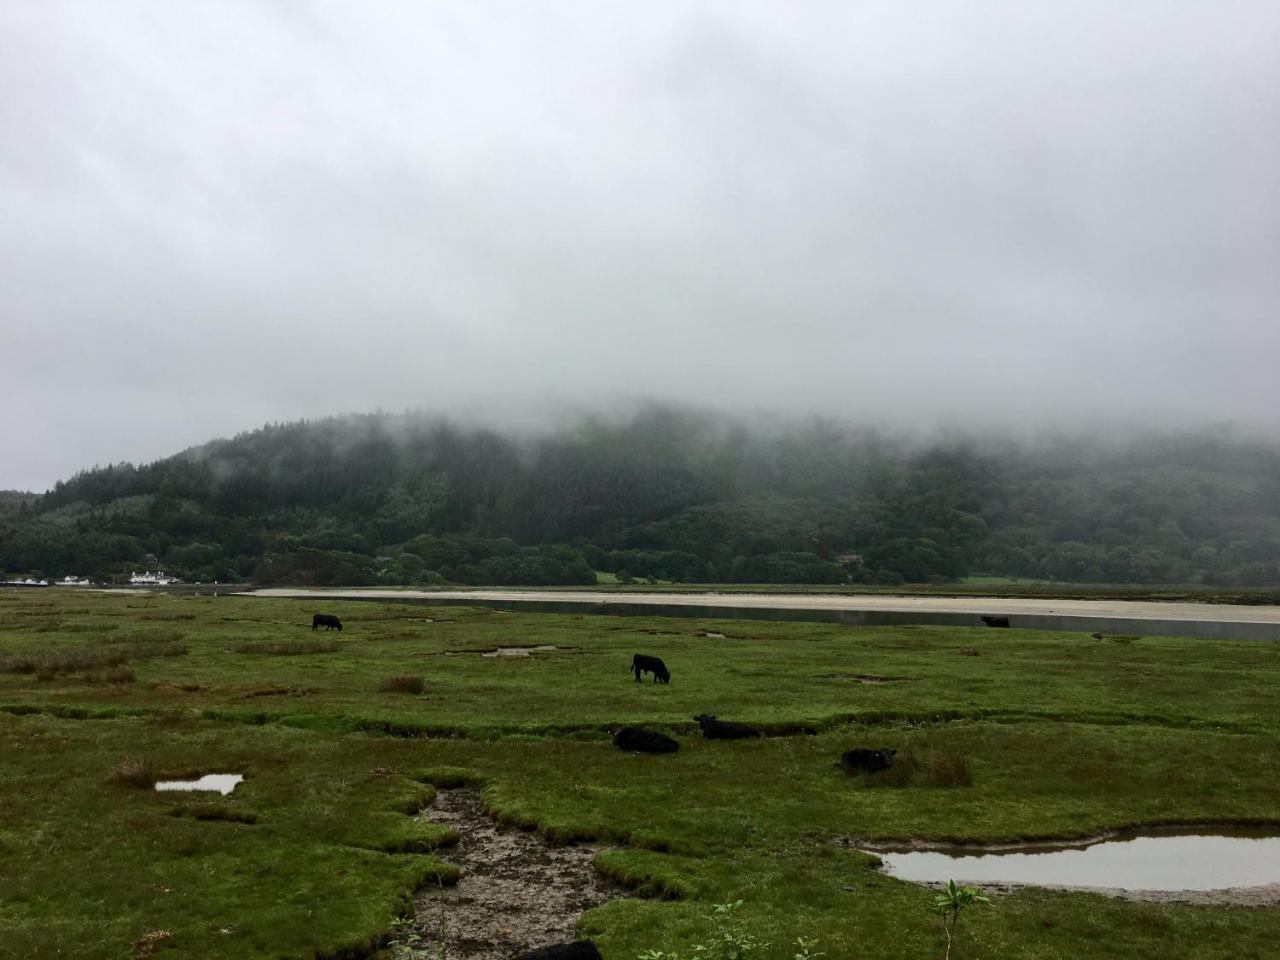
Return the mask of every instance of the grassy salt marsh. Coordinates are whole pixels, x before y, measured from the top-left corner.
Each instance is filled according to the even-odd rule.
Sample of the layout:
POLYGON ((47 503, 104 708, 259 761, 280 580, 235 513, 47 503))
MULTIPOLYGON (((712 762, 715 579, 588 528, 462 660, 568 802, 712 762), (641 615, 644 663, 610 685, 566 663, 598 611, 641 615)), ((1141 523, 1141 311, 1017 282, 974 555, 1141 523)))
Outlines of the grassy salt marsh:
MULTIPOLYGON (((519 614, 470 608, 324 603, 345 622, 343 633, 310 632, 311 605, 284 600, 48 592, 0 595, 0 957, 359 957, 374 951, 422 884, 451 879, 448 831, 416 816, 438 784, 479 783, 491 813, 560 841, 589 838, 604 845, 597 867, 642 894, 591 910, 580 924, 611 960, 652 948, 684 950, 704 936, 709 905, 741 898, 748 928, 771 944, 764 956, 790 959, 795 937, 817 938, 829 959, 939 956, 942 931, 928 912, 932 891, 884 875, 848 838, 989 841, 1086 836, 1129 826, 1206 823, 1280 824, 1280 718, 1275 713, 1280 647, 1265 643, 1132 638, 940 627, 854 628, 825 625, 519 614), (831 764, 852 745, 883 746, 963 767, 964 777, 901 777, 887 784, 842 774, 831 764), (642 722, 682 740, 677 755, 637 758, 611 747, 606 729, 616 722, 642 722), (703 742, 690 718, 701 711, 752 723, 774 735, 753 742, 703 742), (231 795, 154 793, 149 782, 237 772, 246 777, 231 795), (672 669, 672 685, 635 684, 625 668, 633 652, 660 655, 672 669), (527 656, 482 657, 497 646, 556 646, 527 656)), ((967 915, 959 956, 1055 958, 1161 957, 1269 957, 1280 934, 1280 909, 1120 902, 1095 895, 1027 889, 997 896, 995 906, 967 915)))

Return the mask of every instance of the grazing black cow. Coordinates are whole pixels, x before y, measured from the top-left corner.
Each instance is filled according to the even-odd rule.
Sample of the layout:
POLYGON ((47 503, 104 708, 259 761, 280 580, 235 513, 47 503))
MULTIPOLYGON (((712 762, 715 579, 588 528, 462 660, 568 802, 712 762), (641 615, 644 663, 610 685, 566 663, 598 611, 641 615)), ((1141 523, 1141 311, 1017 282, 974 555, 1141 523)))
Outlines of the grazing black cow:
POLYGON ((622 727, 614 731, 613 738, 614 745, 624 750, 653 753, 668 753, 677 751, 679 746, 677 741, 666 735, 634 727, 622 727))
POLYGON ((873 774, 887 769, 893 766, 897 749, 873 749, 857 748, 844 752, 839 762, 839 766, 849 772, 860 771, 873 774))
POLYGON ((997 627, 1006 628, 1010 627, 1010 621, 1008 616, 990 616, 984 615, 980 618, 987 627, 997 627))
POLYGON ((634 654, 629 670, 634 672, 636 682, 641 682, 643 672, 649 672, 653 674, 655 683, 659 682, 670 684, 670 672, 661 659, 657 657, 640 654, 634 654))
POLYGON ((712 715, 702 714, 692 718, 701 725, 704 738, 709 739, 744 739, 761 737, 762 733, 754 728, 741 723, 721 721, 712 715))
POLYGON ((533 950, 516 956, 513 960, 602 960, 601 954, 592 940, 588 939, 549 946, 533 950))
POLYGON ((333 615, 327 614, 315 613, 313 617, 311 628, 313 631, 322 626, 330 630, 337 629, 340 633, 342 630, 342 624, 338 617, 333 615))

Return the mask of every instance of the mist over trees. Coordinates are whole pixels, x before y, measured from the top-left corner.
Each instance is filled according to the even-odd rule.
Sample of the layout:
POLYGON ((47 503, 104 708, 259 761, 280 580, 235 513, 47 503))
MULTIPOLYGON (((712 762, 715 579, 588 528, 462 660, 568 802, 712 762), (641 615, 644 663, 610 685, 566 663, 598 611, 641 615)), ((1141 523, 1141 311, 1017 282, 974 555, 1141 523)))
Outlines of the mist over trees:
POLYGON ((1268 586, 1280 583, 1280 449, 1205 433, 1159 436, 1138 441, 919 439, 820 419, 766 424, 682 409, 651 407, 626 418, 585 418, 564 427, 520 434, 414 414, 359 415, 264 427, 144 466, 121 464, 84 471, 35 500, 10 494, 0 515, 0 567, 11 573, 122 578, 134 569, 161 567, 188 580, 304 584, 591 584, 600 570, 626 580, 808 584, 949 582, 977 575, 1049 579, 1067 582, 1268 586))

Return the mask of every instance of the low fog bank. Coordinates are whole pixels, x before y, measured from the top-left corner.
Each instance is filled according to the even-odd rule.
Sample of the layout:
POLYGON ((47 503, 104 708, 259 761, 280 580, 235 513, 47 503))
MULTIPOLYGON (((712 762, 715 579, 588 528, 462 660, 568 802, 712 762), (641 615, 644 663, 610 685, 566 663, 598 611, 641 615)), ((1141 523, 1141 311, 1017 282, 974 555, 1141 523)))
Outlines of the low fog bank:
POLYGON ((822 417, 753 416, 671 405, 642 405, 632 410, 571 414, 518 429, 423 413, 354 415, 273 425, 202 445, 140 468, 125 464, 80 473, 32 503, 11 503, 0 516, 0 566, 21 574, 85 573, 118 581, 138 566, 159 565, 190 579, 285 584, 592 584, 603 578, 698 583, 949 583, 975 576, 1080 582, 1280 587, 1280 447, 1215 431, 1017 437, 972 431, 908 432, 822 417))
MULTIPOLYGON (((1147 421, 1113 416, 1082 419, 1049 416, 1020 423, 956 415, 909 421, 900 416, 874 416, 839 409, 794 412, 760 403, 733 408, 720 404, 696 404, 617 394, 594 403, 543 396, 515 399, 494 397, 433 407, 414 407, 398 412, 379 410, 277 420, 164 449, 161 437, 134 438, 95 464, 79 464, 51 483, 12 490, 28 496, 57 486, 77 475, 112 465, 146 465, 177 455, 199 461, 266 430, 313 428, 322 432, 335 455, 341 456, 373 435, 397 445, 411 443, 425 431, 444 430, 491 435, 528 456, 540 445, 611 433, 632 443, 639 436, 696 450, 730 441, 770 443, 791 439, 821 450, 825 444, 835 456, 850 445, 871 445, 910 457, 935 449, 964 449, 980 456, 1079 456, 1087 459, 1126 456, 1153 450, 1201 451, 1208 462, 1221 449, 1280 451, 1280 430, 1275 421, 1254 423, 1227 420, 1147 421), (152 455, 128 456, 140 442, 152 455)), ((215 458, 219 472, 232 469, 231 464, 215 458)))
MULTIPOLYGON (((473 397, 462 393, 443 402, 396 408, 419 419, 443 418, 463 428, 483 428, 514 436, 537 436, 570 429, 587 419, 623 423, 643 410, 661 408, 697 413, 705 421, 767 433, 785 433, 823 423, 842 430, 878 432, 904 443, 942 443, 958 439, 987 445, 1040 445, 1089 442, 1120 447, 1157 438, 1199 434, 1264 445, 1280 443, 1280 422, 1273 417, 1242 418, 1216 414, 1208 410, 1140 412, 1128 407, 1080 412, 1068 406, 1027 397, 1004 397, 995 408, 983 407, 976 396, 917 397, 915 405, 896 406, 884 397, 857 401, 855 383, 833 402, 807 405, 796 399, 770 397, 766 391, 732 392, 744 389, 741 383, 724 390, 707 390, 703 399, 672 401, 660 398, 680 394, 602 392, 593 399, 540 392, 485 391, 473 397)), ((164 410, 140 397, 135 409, 91 405, 73 409, 65 397, 62 403, 7 420, 0 428, 9 455, 0 459, 0 485, 39 493, 89 467, 121 462, 147 463, 208 442, 211 437, 230 437, 263 424, 252 403, 239 410, 234 402, 185 403, 164 410)), ((275 423, 343 417, 363 407, 355 400, 345 411, 331 403, 280 403, 268 422, 275 423)), ((994 369, 984 376, 999 380, 1005 374, 994 369)))

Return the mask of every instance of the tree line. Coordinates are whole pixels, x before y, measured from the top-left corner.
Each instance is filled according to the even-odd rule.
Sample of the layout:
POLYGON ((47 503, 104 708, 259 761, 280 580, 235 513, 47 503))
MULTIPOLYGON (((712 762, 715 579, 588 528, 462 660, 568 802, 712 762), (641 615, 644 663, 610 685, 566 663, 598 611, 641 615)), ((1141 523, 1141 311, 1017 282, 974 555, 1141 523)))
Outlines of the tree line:
POLYGON ((1210 434, 1167 434, 1122 442, 912 437, 820 419, 762 424, 683 409, 651 407, 624 419, 587 418, 560 428, 521 434, 418 415, 359 415, 268 426, 145 465, 119 464, 85 470, 39 497, 12 493, 0 513, 0 566, 10 573, 121 578, 136 568, 158 566, 187 580, 335 584, 590 584, 602 571, 622 580, 812 584, 950 582, 977 575, 1048 579, 1067 582, 1273 586, 1280 582, 1280 450, 1269 444, 1210 434))

